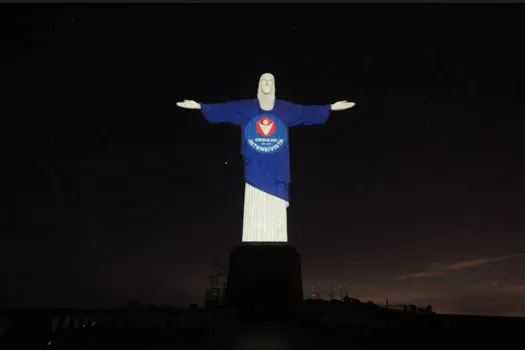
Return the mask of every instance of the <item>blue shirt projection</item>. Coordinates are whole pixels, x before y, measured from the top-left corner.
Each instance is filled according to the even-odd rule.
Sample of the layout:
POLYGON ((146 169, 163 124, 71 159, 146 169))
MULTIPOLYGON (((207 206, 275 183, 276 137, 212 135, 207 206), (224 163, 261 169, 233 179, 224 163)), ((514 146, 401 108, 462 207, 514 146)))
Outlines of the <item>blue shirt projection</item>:
POLYGON ((288 186, 291 181, 290 177, 288 128, 294 126, 323 124, 328 118, 331 110, 330 105, 314 105, 304 106, 281 100, 275 100, 274 108, 270 111, 261 110, 258 99, 248 99, 216 104, 201 104, 201 110, 206 119, 211 123, 218 123, 229 122, 242 127, 241 152, 244 158, 245 176, 247 183, 263 191, 288 201, 288 186))

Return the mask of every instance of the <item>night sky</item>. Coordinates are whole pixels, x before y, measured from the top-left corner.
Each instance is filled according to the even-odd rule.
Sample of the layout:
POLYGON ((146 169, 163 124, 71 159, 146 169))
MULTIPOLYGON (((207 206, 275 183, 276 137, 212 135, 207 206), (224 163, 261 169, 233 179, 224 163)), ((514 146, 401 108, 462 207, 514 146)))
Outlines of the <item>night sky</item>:
POLYGON ((326 125, 297 127, 290 130, 292 179, 288 216, 290 241, 302 255, 305 296, 315 287, 326 299, 330 286, 343 285, 351 296, 376 302, 431 304, 437 312, 525 316, 525 164, 524 160, 525 30, 523 6, 501 5, 395 5, 298 6, 254 5, 1 6, 1 97, 3 167, 0 251, 0 306, 114 307, 136 298, 159 305, 185 306, 203 302, 206 278, 220 270, 212 264, 227 264, 229 251, 241 240, 244 183, 239 128, 228 124, 208 124, 199 111, 179 109, 175 103, 186 98, 208 103, 255 97, 260 73, 275 74, 277 98, 303 104, 328 104, 342 99, 357 102, 353 109, 332 113, 326 125))

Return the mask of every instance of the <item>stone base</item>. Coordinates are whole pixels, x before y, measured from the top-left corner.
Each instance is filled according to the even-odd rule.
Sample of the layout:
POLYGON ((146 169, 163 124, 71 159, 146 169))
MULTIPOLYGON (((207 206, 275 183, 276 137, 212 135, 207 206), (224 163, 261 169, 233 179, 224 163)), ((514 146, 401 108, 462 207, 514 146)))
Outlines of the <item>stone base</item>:
POLYGON ((244 243, 234 249, 230 257, 225 303, 227 307, 244 310, 259 310, 266 311, 270 310, 283 311, 287 310, 291 311, 296 310, 300 307, 303 299, 301 264, 300 257, 295 248, 285 243, 244 243))

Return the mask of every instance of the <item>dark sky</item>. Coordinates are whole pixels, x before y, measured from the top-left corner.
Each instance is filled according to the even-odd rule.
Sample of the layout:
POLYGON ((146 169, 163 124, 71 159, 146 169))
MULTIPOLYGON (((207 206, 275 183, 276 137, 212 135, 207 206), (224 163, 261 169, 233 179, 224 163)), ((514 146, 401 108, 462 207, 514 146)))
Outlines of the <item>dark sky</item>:
POLYGON ((346 99, 358 104, 351 110, 333 113, 325 125, 293 128, 290 133, 292 177, 289 214, 289 239, 302 255, 305 295, 315 286, 327 298, 330 285, 344 285, 351 296, 376 302, 432 304, 438 312, 525 315, 525 204, 524 163, 525 30, 523 6, 367 5, 278 5, 253 5, 1 6, 1 84, 2 148, 4 152, 2 229, 0 239, 0 306, 111 307, 138 297, 156 304, 184 305, 202 303, 206 278, 217 271, 213 263, 227 263, 228 253, 241 239, 244 182, 238 128, 229 124, 209 125, 198 111, 181 110, 175 103, 186 98, 209 103, 255 97, 259 75, 270 71, 276 76, 277 98, 304 104, 324 104, 346 99))

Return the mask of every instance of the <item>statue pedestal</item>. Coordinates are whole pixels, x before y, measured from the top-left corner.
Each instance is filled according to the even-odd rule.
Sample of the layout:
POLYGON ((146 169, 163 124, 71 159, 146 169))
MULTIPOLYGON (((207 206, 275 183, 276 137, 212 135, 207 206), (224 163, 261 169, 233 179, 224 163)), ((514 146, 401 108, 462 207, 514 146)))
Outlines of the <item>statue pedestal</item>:
POLYGON ((288 311, 297 310, 301 305, 303 298, 301 264, 300 257, 295 248, 285 243, 242 243, 242 245, 235 247, 230 256, 225 305, 239 310, 288 311))

